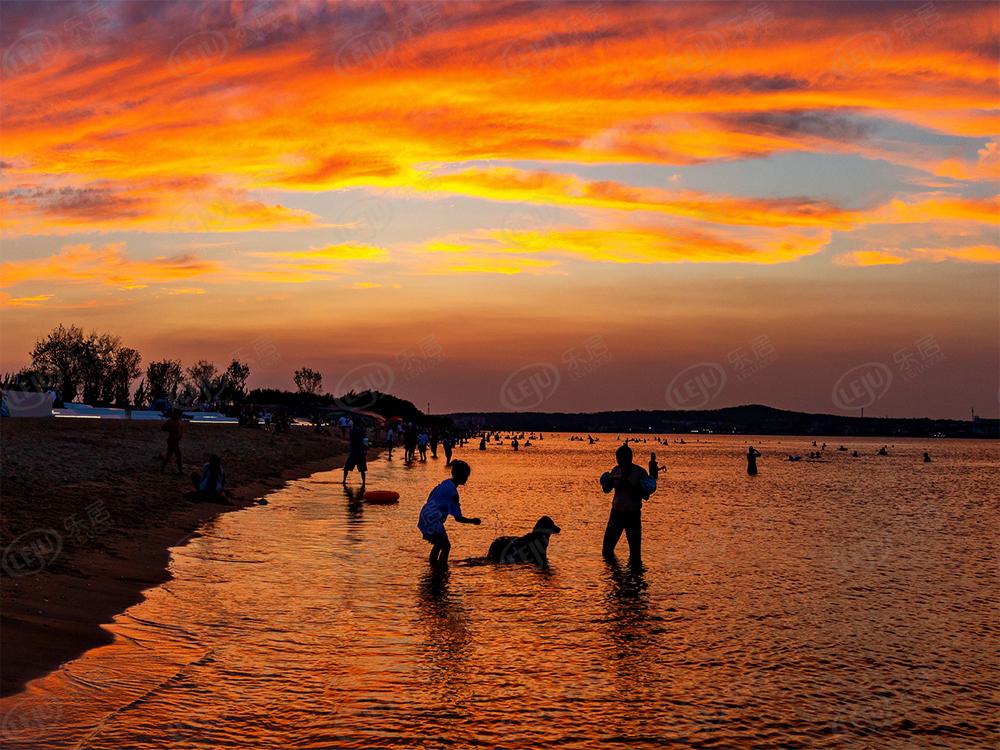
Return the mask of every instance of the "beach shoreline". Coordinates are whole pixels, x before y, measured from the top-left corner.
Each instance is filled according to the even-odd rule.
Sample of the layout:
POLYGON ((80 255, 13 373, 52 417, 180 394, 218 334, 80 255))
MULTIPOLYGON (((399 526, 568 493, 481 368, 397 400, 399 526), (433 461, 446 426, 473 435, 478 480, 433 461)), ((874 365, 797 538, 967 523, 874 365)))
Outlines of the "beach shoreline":
POLYGON ((175 468, 162 475, 155 455, 163 449, 164 437, 159 424, 57 419, 0 420, 3 480, 1 488, 3 571, 0 581, 0 631, 2 635, 0 696, 18 694, 30 680, 41 677, 92 648, 108 643, 114 638, 103 626, 129 607, 141 601, 145 590, 170 580, 170 549, 185 544, 205 524, 225 513, 254 505, 258 499, 295 479, 341 466, 347 449, 345 441, 297 427, 282 435, 230 425, 187 425, 182 446, 185 450, 184 473, 178 475, 175 468), (206 453, 221 455, 233 504, 194 502, 184 496, 191 489, 189 473, 200 468, 206 453))

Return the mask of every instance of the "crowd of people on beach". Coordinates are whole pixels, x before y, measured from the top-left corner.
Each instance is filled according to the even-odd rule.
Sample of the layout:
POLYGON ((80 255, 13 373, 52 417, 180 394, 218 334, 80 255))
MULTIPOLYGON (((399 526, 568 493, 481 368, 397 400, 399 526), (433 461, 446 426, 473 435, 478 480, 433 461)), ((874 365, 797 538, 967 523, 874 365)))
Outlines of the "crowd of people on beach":
POLYGON ((450 431, 440 432, 437 428, 420 426, 410 421, 401 421, 388 425, 386 432, 386 442, 387 460, 392 460, 393 449, 398 445, 402 445, 404 453, 404 462, 411 463, 415 461, 426 462, 429 450, 431 459, 438 458, 438 448, 441 447, 446 460, 446 466, 451 466, 454 448, 458 445, 463 447, 466 439, 463 434, 457 437, 450 431))
MULTIPOLYGON (((647 438, 626 438, 615 452, 615 466, 600 475, 599 484, 605 494, 614 493, 602 545, 602 554, 609 559, 614 558, 616 548, 623 534, 628 544, 630 565, 641 565, 642 514, 643 503, 656 491, 660 473, 664 467, 659 464, 655 452, 651 452, 646 470, 634 463, 634 453, 629 443, 646 443, 647 438)), ((450 515, 459 523, 477 525, 481 522, 479 518, 465 516, 461 508, 458 489, 469 481, 472 469, 464 460, 452 461, 452 476, 434 487, 421 509, 417 525, 425 540, 432 545, 429 561, 433 567, 447 567, 451 546, 444 524, 450 515)), ((488 558, 495 561, 521 560, 545 564, 548 536, 560 530, 548 516, 543 516, 529 534, 519 537, 503 537, 493 541, 488 558), (517 548, 518 554, 510 553, 517 548)), ((501 436, 499 432, 484 432, 480 437, 480 449, 485 450, 488 443, 509 440, 514 450, 518 450, 518 441, 524 434, 501 436)), ((754 476, 758 474, 757 460, 764 454, 753 445, 749 445, 746 454, 748 476, 754 476)), ((883 446, 876 453, 877 457, 888 455, 888 446, 883 446)), ((655 437, 656 444, 668 445, 667 438, 655 437)), ((820 458, 827 444, 811 454, 820 458)), ((923 452, 923 461, 928 464, 932 460, 928 452, 923 452)), ((570 436, 570 441, 581 441, 581 436, 570 436)), ((597 441, 588 435, 587 440, 592 444, 597 441)), ((837 451, 848 451, 842 444, 837 451)), ((855 449, 853 456, 859 455, 855 449)))
MULTIPOLYGON (((386 458, 391 461, 393 448, 402 445, 405 463, 427 462, 428 458, 437 459, 440 445, 452 475, 432 489, 420 512, 417 525, 424 539, 432 545, 428 560, 433 567, 447 567, 451 544, 444 525, 449 515, 462 524, 480 525, 481 519, 463 515, 458 490, 469 481, 472 471, 468 462, 452 459, 455 446, 465 446, 467 435, 420 425, 412 421, 395 420, 385 427, 386 458)), ((635 464, 631 443, 647 443, 647 438, 626 437, 615 451, 615 466, 600 475, 599 482, 602 491, 613 496, 602 545, 602 554, 611 559, 623 534, 628 544, 630 564, 641 565, 642 505, 656 490, 662 468, 655 452, 650 452, 647 468, 635 464)), ((560 531, 550 517, 542 516, 532 531, 521 537, 504 537, 491 544, 489 557, 498 561, 529 559, 544 565, 549 535, 560 531)), ((347 484, 350 473, 356 470, 360 473, 362 490, 367 482, 367 455, 370 445, 367 425, 363 418, 341 415, 335 424, 341 437, 348 441, 348 452, 343 468, 343 484, 347 484)), ((197 497, 213 500, 226 499, 225 474, 219 456, 211 454, 200 472, 190 475, 197 497)), ((181 442, 184 429, 181 410, 172 409, 161 427, 166 434, 166 450, 160 454, 161 472, 175 459, 178 473, 183 473, 181 442)), ((486 450, 489 444, 509 445, 515 452, 545 438, 543 434, 507 433, 485 431, 480 434, 479 450, 486 450)), ((287 416, 260 412, 247 413, 247 422, 277 432, 289 429, 287 416)), ((747 475, 758 475, 757 460, 764 454, 753 445, 748 445, 746 453, 747 475)), ((813 440, 814 451, 809 452, 809 459, 821 459, 827 448, 826 442, 819 446, 813 440)), ((887 444, 875 453, 879 456, 889 456, 887 444)), ((667 438, 653 437, 655 444, 668 445, 667 438)), ((585 440, 591 445, 599 441, 588 434, 585 440)), ((930 452, 923 452, 923 462, 931 462, 930 452)), ((790 453, 789 460, 800 460, 801 456, 790 453)), ((569 440, 582 441, 582 436, 573 435, 569 440)), ((848 448, 842 445, 836 451, 846 452, 848 448)), ((857 449, 851 455, 859 457, 857 449)))

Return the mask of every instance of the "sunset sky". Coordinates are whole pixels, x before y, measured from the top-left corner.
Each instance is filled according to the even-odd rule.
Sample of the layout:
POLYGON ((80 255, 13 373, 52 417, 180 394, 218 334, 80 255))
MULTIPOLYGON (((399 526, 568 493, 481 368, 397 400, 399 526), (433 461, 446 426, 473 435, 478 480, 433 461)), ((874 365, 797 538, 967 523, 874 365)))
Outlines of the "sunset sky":
POLYGON ((836 392, 855 367, 891 373, 865 415, 957 417, 997 416, 1000 361, 1000 243, 998 233, 1000 11, 994 2, 519 3, 135 2, 1 4, 0 177, 2 371, 24 367, 33 341, 60 322, 117 333, 146 357, 209 358, 224 366, 234 354, 251 363, 251 385, 292 388, 291 372, 304 364, 322 371, 326 389, 372 382, 438 412, 458 410, 718 407, 751 402, 811 411, 857 414, 836 392), (510 386, 535 371, 552 375, 537 403, 511 402, 510 386), (722 374, 706 396, 677 402, 685 371, 722 374))

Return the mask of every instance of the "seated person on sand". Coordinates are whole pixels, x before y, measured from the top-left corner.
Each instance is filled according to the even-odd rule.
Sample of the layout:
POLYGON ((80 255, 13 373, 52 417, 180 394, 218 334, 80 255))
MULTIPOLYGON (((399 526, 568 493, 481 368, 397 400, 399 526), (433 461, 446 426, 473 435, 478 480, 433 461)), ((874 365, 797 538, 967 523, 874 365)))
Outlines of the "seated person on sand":
POLYGON ((223 498, 225 494, 225 475, 221 465, 221 460, 218 455, 212 454, 200 473, 195 472, 190 476, 198 496, 208 498, 223 498))

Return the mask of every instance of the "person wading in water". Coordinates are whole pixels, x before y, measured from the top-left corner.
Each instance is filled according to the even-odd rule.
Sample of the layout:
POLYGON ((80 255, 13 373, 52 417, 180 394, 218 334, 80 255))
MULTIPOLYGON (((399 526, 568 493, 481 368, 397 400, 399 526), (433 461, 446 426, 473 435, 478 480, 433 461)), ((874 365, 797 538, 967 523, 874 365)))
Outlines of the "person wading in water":
POLYGON ((616 546, 624 531, 629 548, 629 560, 634 565, 641 565, 641 518, 642 504, 656 489, 656 481, 649 476, 646 470, 633 463, 633 452, 626 444, 617 449, 615 454, 617 465, 610 471, 603 473, 599 480, 603 491, 606 495, 614 491, 613 502, 604 536, 602 552, 605 558, 613 559, 616 546))

